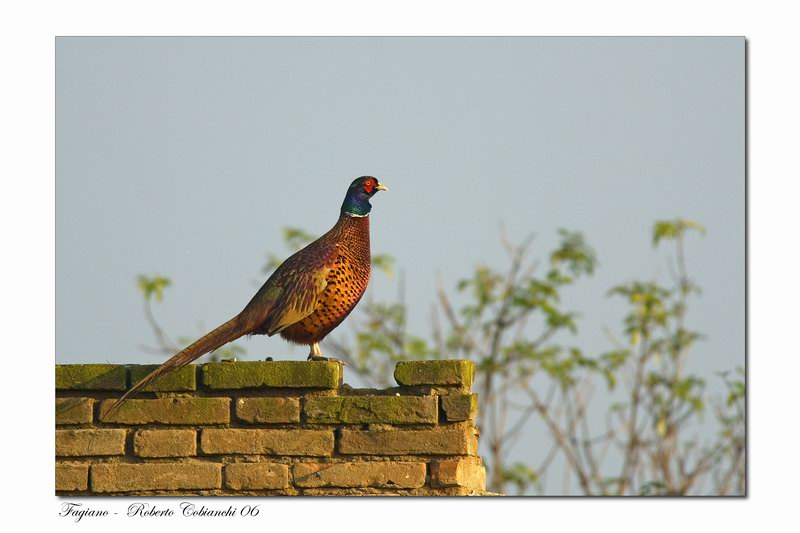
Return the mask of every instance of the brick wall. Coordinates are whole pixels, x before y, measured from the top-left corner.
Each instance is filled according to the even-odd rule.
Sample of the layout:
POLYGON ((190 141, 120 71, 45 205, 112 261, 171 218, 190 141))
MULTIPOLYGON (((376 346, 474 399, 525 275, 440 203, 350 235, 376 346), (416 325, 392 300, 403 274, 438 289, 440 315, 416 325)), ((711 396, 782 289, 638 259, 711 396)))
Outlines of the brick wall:
POLYGON ((188 366, 162 379, 100 423, 99 416, 130 386, 156 367, 112 365, 56 365, 56 494, 63 495, 461 495, 484 494, 485 471, 478 453, 477 431, 474 424, 478 397, 470 392, 474 371, 471 361, 446 361, 399 362, 394 372, 398 387, 382 390, 354 389, 342 383, 342 368, 338 363, 289 361, 208 363, 188 366))

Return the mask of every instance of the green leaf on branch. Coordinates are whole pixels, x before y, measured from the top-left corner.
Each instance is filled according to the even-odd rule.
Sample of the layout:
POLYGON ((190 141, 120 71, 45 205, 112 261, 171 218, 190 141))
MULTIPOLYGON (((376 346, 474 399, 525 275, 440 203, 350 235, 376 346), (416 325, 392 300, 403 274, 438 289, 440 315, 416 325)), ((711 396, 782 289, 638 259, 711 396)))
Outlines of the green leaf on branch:
POLYGON ((138 287, 147 301, 154 297, 156 301, 161 302, 163 299, 163 294, 164 290, 171 285, 171 280, 166 277, 157 275, 150 277, 141 274, 138 278, 138 287))
POLYGON ((689 230, 694 230, 705 235, 705 229, 703 225, 697 222, 687 219, 677 218, 677 219, 666 221, 658 221, 654 224, 653 231, 653 245, 657 246, 661 240, 673 240, 682 238, 685 233, 689 230))
POLYGON ((501 476, 503 480, 516 486, 517 492, 519 494, 523 494, 528 487, 539 482, 539 476, 535 470, 531 467, 522 463, 517 462, 509 467, 503 468, 501 476))
POLYGON ((395 258, 387 254, 376 254, 372 256, 372 266, 377 269, 383 272, 390 278, 394 276, 394 272, 395 258))
POLYGON ((299 250, 309 243, 315 240, 317 238, 313 235, 300 228, 292 227, 283 227, 283 237, 286 244, 291 249, 293 253, 299 250))
POLYGON ((586 243, 582 234, 578 232, 572 232, 562 228, 558 230, 561 240, 560 246, 550 254, 550 261, 553 269, 558 270, 563 263, 567 268, 573 275, 589 274, 593 274, 597 261, 595 251, 586 243))

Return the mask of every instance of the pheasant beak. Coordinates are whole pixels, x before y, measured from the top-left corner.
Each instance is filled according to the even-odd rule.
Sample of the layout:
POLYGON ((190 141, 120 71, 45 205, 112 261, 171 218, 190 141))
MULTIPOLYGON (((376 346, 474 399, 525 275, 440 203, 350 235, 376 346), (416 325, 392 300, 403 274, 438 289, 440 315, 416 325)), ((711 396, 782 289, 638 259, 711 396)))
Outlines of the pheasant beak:
POLYGON ((387 191, 388 189, 389 188, 379 182, 375 187, 377 191, 378 190, 387 191))

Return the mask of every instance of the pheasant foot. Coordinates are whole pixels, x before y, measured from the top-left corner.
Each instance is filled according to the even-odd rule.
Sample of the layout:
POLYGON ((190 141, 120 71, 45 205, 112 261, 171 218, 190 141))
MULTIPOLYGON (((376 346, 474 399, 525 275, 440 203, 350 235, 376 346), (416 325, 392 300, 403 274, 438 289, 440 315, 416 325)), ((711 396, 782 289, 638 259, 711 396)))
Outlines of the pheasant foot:
POLYGON ((307 360, 312 361, 326 361, 337 362, 345 366, 348 364, 340 359, 323 357, 321 354, 320 346, 319 343, 313 343, 311 346, 309 355, 307 360))
POLYGON ((347 366, 347 362, 336 358, 324 357, 320 355, 309 355, 307 359, 309 361, 326 361, 339 363, 343 365, 343 366, 347 366))

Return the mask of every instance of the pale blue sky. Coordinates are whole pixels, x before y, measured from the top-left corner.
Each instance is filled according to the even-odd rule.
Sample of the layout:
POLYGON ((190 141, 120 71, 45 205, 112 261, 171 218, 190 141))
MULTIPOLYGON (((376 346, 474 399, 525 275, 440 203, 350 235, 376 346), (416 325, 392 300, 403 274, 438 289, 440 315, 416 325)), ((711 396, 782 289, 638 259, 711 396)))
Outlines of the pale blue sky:
MULTIPOLYGON (((695 351, 690 366, 713 380, 713 372, 744 364, 744 38, 58 38, 56 43, 57 165, 56 188, 56 362, 158 363, 164 358, 142 351, 140 344, 153 344, 134 279, 141 273, 162 273, 175 281, 156 312, 166 329, 175 335, 197 335, 238 313, 265 279, 260 272, 268 251, 284 254, 280 228, 293 225, 321 235, 335 222, 346 187, 356 175, 374 174, 391 189, 373 199, 372 252, 393 254, 405 276, 412 332, 427 334, 437 272, 451 287, 480 261, 499 268, 505 265, 497 228, 501 220, 515 239, 536 232, 535 253, 544 254, 556 241, 557 227, 583 231, 601 261, 595 277, 568 291, 564 303, 582 313, 576 344, 592 355, 611 349, 602 327, 620 331, 624 305, 605 296, 610 286, 636 278, 669 280, 666 251, 653 250, 649 233, 654 220, 682 216, 703 222, 708 234, 687 241, 688 269, 705 291, 690 309, 689 324, 708 337, 695 351)), ((242 343, 254 355, 304 360, 307 352, 277 338, 255 337, 242 343)), ((377 299, 391 299, 397 282, 376 273, 369 289, 377 299)))

